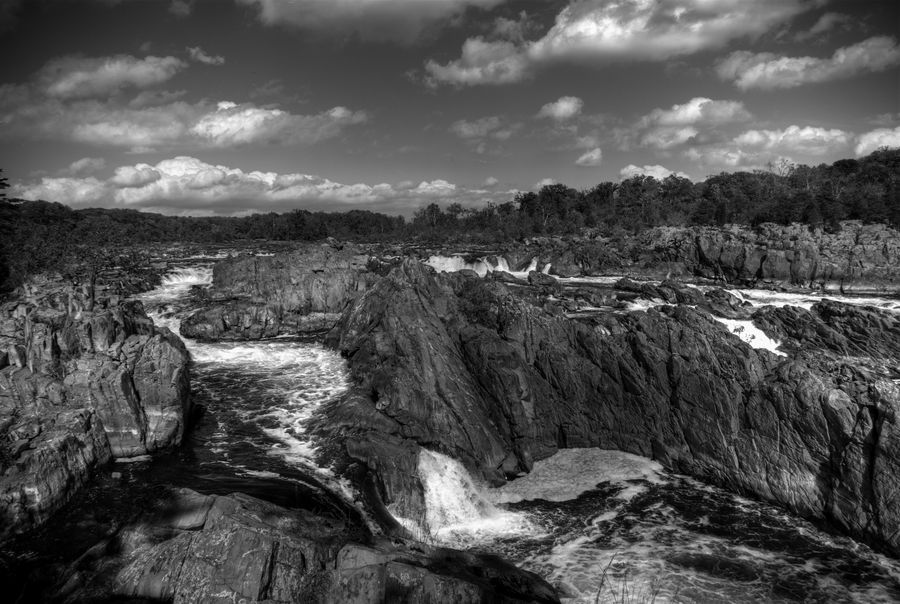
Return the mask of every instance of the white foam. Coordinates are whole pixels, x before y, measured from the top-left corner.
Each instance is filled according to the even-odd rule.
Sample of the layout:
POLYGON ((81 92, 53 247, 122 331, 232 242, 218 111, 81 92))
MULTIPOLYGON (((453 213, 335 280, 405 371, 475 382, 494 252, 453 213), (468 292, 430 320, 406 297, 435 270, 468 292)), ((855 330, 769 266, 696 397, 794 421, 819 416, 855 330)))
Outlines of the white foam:
POLYGON ((199 285, 203 286, 212 284, 212 266, 195 266, 175 269, 166 274, 162 279, 160 286, 155 289, 145 293, 140 296, 144 301, 160 303, 168 301, 173 301, 184 296, 192 286, 199 285))
MULTIPOLYGON (((433 540, 446 545, 463 548, 498 537, 515 535, 530 536, 538 532, 525 515, 496 507, 484 494, 485 490, 475 482, 460 462, 445 455, 423 449, 419 454, 418 471, 424 490, 426 510, 424 532, 433 540)), ((397 517, 401 523, 409 525, 412 521, 397 517)))
POLYGON ((795 306, 809 310, 815 304, 824 300, 830 300, 857 306, 872 306, 900 314, 900 299, 879 297, 863 297, 828 294, 804 293, 793 293, 754 289, 735 289, 726 291, 755 307, 768 306, 782 307, 787 306, 795 306))
MULTIPOLYGON (((529 273, 537 270, 538 260, 535 256, 524 271, 515 271, 511 269, 505 257, 501 256, 487 256, 470 263, 463 257, 458 255, 448 256, 441 256, 433 255, 424 262, 439 272, 457 272, 463 270, 472 270, 482 277, 493 271, 503 271, 519 278, 526 279, 529 273)), ((545 274, 550 269, 549 264, 544 267, 545 274)))
POLYGON ((527 500, 541 499, 560 502, 572 499, 604 482, 621 482, 629 480, 643 479, 653 483, 660 483, 663 469, 660 464, 647 458, 619 451, 590 448, 561 449, 549 458, 536 462, 530 473, 489 492, 491 500, 498 503, 512 503, 527 500))
POLYGON ((767 350, 779 356, 788 356, 779 349, 781 343, 771 338, 760 329, 750 320, 739 320, 729 319, 713 316, 714 319, 727 327, 730 332, 755 349, 762 349, 767 350))
POLYGON ((643 312, 668 304, 668 303, 657 298, 647 299, 639 298, 626 303, 626 310, 629 312, 643 312))

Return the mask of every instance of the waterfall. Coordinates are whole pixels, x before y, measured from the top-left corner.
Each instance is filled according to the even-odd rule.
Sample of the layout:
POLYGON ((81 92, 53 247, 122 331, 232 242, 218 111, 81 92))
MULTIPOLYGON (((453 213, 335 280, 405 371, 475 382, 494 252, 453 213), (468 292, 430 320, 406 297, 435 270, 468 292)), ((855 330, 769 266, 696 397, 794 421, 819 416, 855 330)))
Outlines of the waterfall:
POLYGON ((734 320, 713 316, 714 319, 727 327, 730 332, 755 349, 765 349, 779 356, 787 356, 785 353, 779 350, 781 343, 771 338, 760 329, 750 320, 734 320))
MULTIPOLYGON (((508 511, 493 505, 486 495, 486 490, 478 485, 459 461, 442 454, 423 449, 419 453, 418 472, 424 490, 426 510, 422 532, 439 543, 456 547, 465 547, 500 536, 515 535, 534 535, 537 531, 524 514, 508 511)), ((401 521, 409 527, 409 521, 401 521)))
MULTIPOLYGON (((512 270, 506 258, 502 256, 493 256, 483 257, 473 262, 467 262, 464 257, 458 255, 450 256, 441 256, 433 255, 424 262, 439 272, 455 272, 468 269, 475 271, 481 278, 494 271, 501 271, 509 273, 518 278, 526 279, 530 272, 538 270, 538 257, 533 257, 527 269, 520 271, 512 270)), ((547 264, 542 271, 547 273, 551 266, 547 264)))
POLYGON ((204 285, 212 283, 212 271, 211 267, 201 266, 189 267, 175 269, 166 274, 162 279, 161 288, 182 287, 189 287, 195 285, 204 285))

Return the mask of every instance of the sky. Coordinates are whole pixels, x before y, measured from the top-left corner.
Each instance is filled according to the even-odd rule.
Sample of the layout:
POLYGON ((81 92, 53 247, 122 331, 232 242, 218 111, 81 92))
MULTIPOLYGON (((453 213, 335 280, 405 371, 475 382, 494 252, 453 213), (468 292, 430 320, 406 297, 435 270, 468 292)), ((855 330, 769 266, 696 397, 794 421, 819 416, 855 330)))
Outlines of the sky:
POLYGON ((361 209, 407 215, 432 202, 476 207, 513 200, 515 194, 557 181, 579 189, 644 173, 661 179, 672 173, 697 180, 725 171, 764 169, 784 161, 814 165, 900 145, 900 1, 869 0, 0 0, 0 168, 13 186, 10 196, 60 202, 75 207, 111 207, 191 215, 231 215, 297 209, 337 211, 361 209))

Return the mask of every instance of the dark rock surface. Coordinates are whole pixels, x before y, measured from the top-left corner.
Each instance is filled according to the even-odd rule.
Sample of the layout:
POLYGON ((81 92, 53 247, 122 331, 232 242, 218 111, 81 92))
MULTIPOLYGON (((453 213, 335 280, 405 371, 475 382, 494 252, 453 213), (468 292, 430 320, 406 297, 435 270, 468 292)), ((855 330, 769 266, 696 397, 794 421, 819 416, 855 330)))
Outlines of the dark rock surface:
POLYGON ((208 294, 212 302, 183 320, 180 332, 186 337, 204 340, 235 340, 258 339, 287 334, 307 334, 320 333, 333 327, 349 302, 368 288, 377 277, 367 269, 370 257, 356 246, 332 244, 306 246, 302 249, 270 256, 240 256, 223 260, 214 266, 212 287, 208 294))
POLYGON ((900 233, 884 225, 846 221, 836 234, 802 225, 783 226, 766 223, 755 229, 747 227, 659 227, 650 229, 638 235, 615 238, 533 240, 531 244, 507 252, 511 265, 531 257, 538 257, 540 264, 551 262, 553 274, 566 277, 582 275, 622 274, 639 275, 660 280, 669 277, 699 277, 758 287, 805 287, 850 293, 900 293, 900 233))
POLYGON ((90 292, 44 281, 24 292, 21 298, 0 305, 0 519, 0 537, 41 523, 89 478, 91 470, 115 457, 129 457, 152 452, 180 443, 189 411, 188 354, 180 340, 166 329, 156 329, 138 302, 124 302, 116 298, 98 299, 90 292))
MULTIPOLYGON (((371 471, 378 496, 395 514, 415 518, 422 513, 422 494, 414 472, 419 446, 434 449, 460 459, 475 474, 494 484, 531 468, 532 462, 565 447, 598 447, 622 450, 658 459, 672 469, 777 503, 804 516, 828 519, 854 535, 900 553, 900 435, 898 431, 900 387, 883 372, 858 369, 857 359, 845 357, 839 345, 831 355, 812 353, 824 343, 798 334, 809 353, 785 358, 746 345, 703 310, 679 304, 645 312, 600 314, 585 320, 566 319, 528 303, 501 283, 454 274, 440 274, 409 260, 355 301, 328 340, 348 358, 355 384, 353 394, 328 410, 322 429, 345 440, 347 454, 371 471)), ((781 334, 821 321, 862 349, 872 345, 858 340, 866 329, 871 341, 895 340, 896 316, 837 304, 781 320, 781 334)), ((895 343, 878 344, 896 363, 895 343)))
POLYGON ((374 538, 365 529, 303 510, 289 510, 242 494, 207 496, 188 490, 177 490, 168 499, 94 548, 61 577, 56 596, 70 603, 111 596, 159 601, 202 603, 245 601, 249 602, 370 603, 473 602, 559 602, 554 591, 538 577, 492 557, 427 546, 423 544, 374 538))

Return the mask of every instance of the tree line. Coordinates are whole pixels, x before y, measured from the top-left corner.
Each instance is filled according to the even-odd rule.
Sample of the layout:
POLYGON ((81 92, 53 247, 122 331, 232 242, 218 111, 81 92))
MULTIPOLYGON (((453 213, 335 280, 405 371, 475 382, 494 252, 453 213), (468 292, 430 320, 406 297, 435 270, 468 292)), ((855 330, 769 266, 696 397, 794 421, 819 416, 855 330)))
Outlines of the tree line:
POLYGON ((417 210, 411 220, 362 210, 334 213, 300 210, 235 217, 195 217, 173 216, 118 209, 73 209, 58 203, 6 199, 7 181, 0 174, 0 292, 12 289, 30 274, 48 270, 58 270, 79 259, 102 257, 125 257, 135 245, 179 242, 209 244, 246 240, 318 241, 327 237, 357 241, 463 241, 492 243, 536 236, 576 234, 623 235, 662 225, 678 226, 801 222, 817 228, 839 229, 841 220, 852 219, 900 226, 898 183, 900 179, 900 149, 881 149, 865 157, 809 167, 783 161, 764 170, 718 174, 696 183, 673 174, 661 180, 641 174, 617 183, 605 182, 581 191, 562 184, 547 185, 535 192, 521 192, 508 202, 470 209, 454 203, 444 208, 432 203, 417 210))

